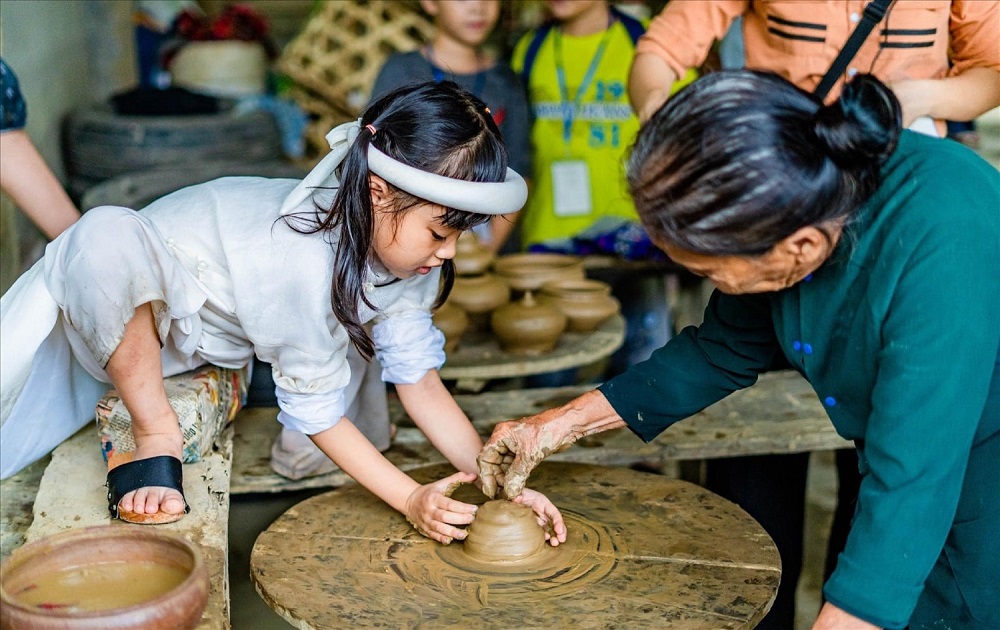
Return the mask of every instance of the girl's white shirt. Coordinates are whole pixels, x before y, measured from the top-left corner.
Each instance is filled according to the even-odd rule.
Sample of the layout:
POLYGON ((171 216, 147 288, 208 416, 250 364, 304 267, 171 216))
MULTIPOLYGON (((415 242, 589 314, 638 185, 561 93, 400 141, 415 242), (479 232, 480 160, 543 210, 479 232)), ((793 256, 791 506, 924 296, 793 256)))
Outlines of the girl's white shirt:
MULTIPOLYGON (((289 228, 278 211, 297 181, 240 177, 226 178, 187 188, 154 202, 142 211, 161 233, 175 258, 196 278, 206 297, 200 311, 203 328, 197 353, 211 362, 247 363, 253 353, 272 365, 280 409, 279 419, 285 425, 311 435, 337 424, 348 404, 342 395, 351 376, 346 357, 349 337, 332 312, 331 291, 337 234, 302 234, 289 228)), ((357 312, 361 323, 373 323, 372 336, 385 381, 411 384, 444 363, 443 335, 431 324, 431 308, 438 292, 440 271, 399 281, 378 264, 370 264, 362 287, 374 310, 360 301, 357 312)), ((288 215, 315 213, 314 201, 327 208, 335 191, 319 190, 288 215)))

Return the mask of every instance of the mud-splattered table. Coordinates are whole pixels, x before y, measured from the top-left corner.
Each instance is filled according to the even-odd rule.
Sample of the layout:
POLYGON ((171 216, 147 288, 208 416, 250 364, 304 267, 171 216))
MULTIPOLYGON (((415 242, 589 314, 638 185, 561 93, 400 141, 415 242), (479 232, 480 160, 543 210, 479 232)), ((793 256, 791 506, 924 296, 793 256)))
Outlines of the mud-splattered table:
MULTIPOLYGON (((445 547, 416 533, 402 516, 361 487, 353 484, 306 500, 279 517, 257 540, 251 559, 251 576, 266 603, 296 627, 306 629, 349 627, 417 628, 461 627, 494 628, 523 627, 729 629, 754 627, 770 608, 780 579, 780 560, 774 544, 760 526, 736 506, 693 484, 632 470, 580 464, 545 462, 532 475, 529 485, 547 494, 562 510, 570 532, 567 544, 544 552, 560 555, 530 570, 471 571, 459 560, 460 542, 445 547)), ((453 470, 444 465, 410 471, 421 483, 442 477, 453 470)), ((456 497, 473 503, 486 500, 473 487, 462 487, 456 497)))

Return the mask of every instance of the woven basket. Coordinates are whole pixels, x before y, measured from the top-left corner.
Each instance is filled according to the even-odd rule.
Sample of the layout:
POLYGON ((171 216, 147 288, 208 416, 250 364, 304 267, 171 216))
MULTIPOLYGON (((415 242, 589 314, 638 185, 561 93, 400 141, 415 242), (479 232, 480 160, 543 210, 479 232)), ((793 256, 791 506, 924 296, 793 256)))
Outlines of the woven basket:
MULTIPOLYGON (((346 119, 357 117, 367 105, 376 76, 389 55, 396 52, 414 50, 430 39, 433 33, 433 23, 416 9, 416 3, 399 0, 333 0, 325 2, 312 16, 299 35, 288 44, 276 64, 277 69, 292 79, 300 89, 292 96, 297 100, 304 95, 307 100, 325 101, 329 105, 327 114, 334 117, 338 113, 346 115, 346 119)), ((323 107, 314 102, 307 104, 300 102, 312 114, 323 107)))

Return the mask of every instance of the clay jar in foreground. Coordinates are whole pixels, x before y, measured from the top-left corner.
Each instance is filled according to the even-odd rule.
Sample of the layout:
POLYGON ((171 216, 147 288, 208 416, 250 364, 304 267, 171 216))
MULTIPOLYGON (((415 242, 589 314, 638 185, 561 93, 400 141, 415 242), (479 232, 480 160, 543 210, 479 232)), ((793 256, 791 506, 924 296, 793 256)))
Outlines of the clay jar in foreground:
POLYGON ((456 253, 453 259, 456 274, 461 276, 478 275, 485 273, 494 259, 492 252, 481 244, 475 234, 471 231, 465 231, 459 237, 456 247, 456 253))
POLYGON ((533 556, 545 547, 545 533, 538 523, 535 515, 530 507, 504 500, 493 500, 481 505, 473 522, 469 527, 463 550, 470 557, 483 562, 492 563, 516 562, 533 556))
POLYGON ((560 280, 548 282, 543 286, 539 296, 539 302, 554 306, 567 316, 568 320, 567 330, 574 332, 588 332, 593 330, 620 310, 620 303, 610 294, 611 286, 604 282, 584 279, 585 280, 560 280))
POLYGON ((527 291, 521 300, 504 305, 496 309, 491 316, 491 327, 503 350, 513 354, 536 355, 551 351, 556 345, 566 327, 567 317, 555 307, 538 303, 535 299, 531 291, 527 291))
POLYGON ((447 301, 433 313, 433 323, 445 335, 445 352, 450 353, 457 349, 459 342, 469 323, 469 319, 465 312, 460 308, 447 301))
POLYGON ((189 630, 199 624, 208 599, 209 583, 208 572, 198 548, 179 536, 156 530, 132 526, 105 525, 67 530, 28 544, 14 551, 0 566, 0 626, 4 630, 189 630), (66 589, 52 581, 68 571, 83 575, 88 569, 90 573, 89 582, 66 589), (162 583, 149 576, 167 574, 172 578, 162 583), (46 606, 40 606, 35 599, 40 599, 46 606))

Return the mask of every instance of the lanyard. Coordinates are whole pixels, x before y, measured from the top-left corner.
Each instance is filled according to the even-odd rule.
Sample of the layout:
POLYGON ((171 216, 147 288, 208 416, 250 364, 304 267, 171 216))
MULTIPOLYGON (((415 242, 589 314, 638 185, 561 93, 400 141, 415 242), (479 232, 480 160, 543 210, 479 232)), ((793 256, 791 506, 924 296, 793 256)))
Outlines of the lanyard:
POLYGON ((556 71, 560 95, 563 118, 563 135, 564 143, 568 146, 571 140, 574 117, 579 109, 583 96, 593 80, 594 76, 609 42, 613 24, 616 20, 612 17, 608 28, 605 32, 572 101, 570 101, 566 76, 563 60, 561 31, 556 27, 553 34, 554 40, 556 71))
MULTIPOLYGON (((436 61, 433 54, 433 50, 428 46, 426 50, 426 54, 431 68, 433 78, 435 82, 440 83, 448 78, 448 74, 443 70, 437 66, 436 61)), ((472 91, 473 95, 481 99, 485 81, 485 71, 480 70, 476 72, 472 91)))

